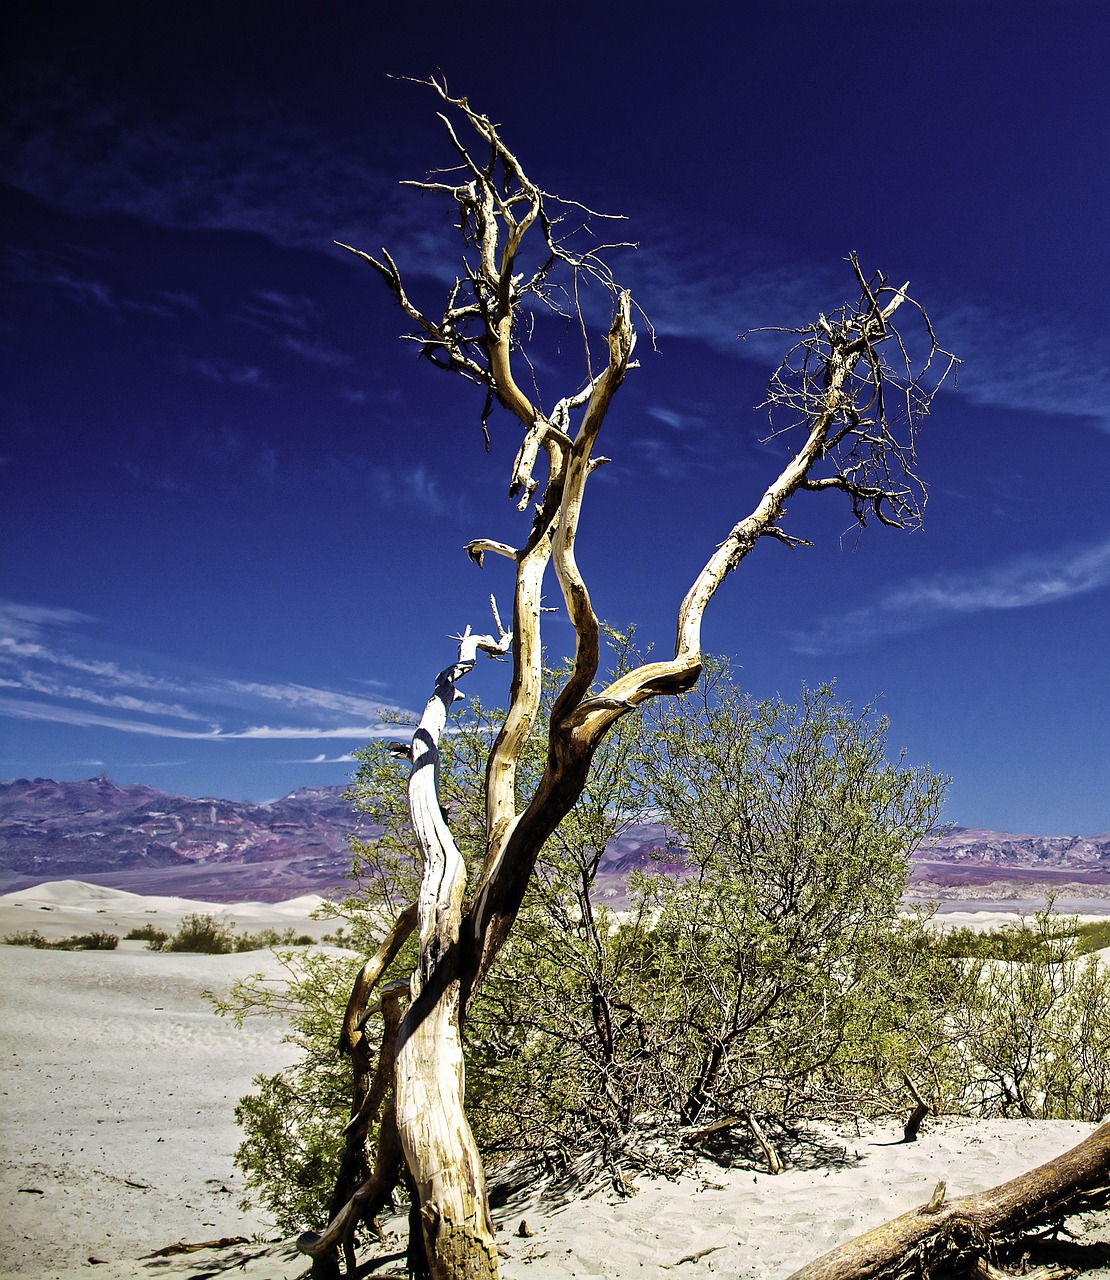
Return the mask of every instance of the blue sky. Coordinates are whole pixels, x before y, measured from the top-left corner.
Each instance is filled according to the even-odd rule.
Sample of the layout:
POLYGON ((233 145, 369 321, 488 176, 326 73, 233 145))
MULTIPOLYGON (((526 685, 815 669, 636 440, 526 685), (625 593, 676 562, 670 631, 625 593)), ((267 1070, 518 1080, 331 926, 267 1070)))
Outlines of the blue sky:
MULTIPOLYGON (((533 178, 549 190, 628 217, 617 236, 640 244, 615 264, 657 330, 611 412, 578 550, 599 614, 661 648, 671 643, 676 605, 702 562, 778 469, 755 407, 782 348, 775 334, 737 341, 751 327, 805 324, 852 293, 846 254, 910 284, 963 366, 924 429, 920 467, 931 493, 922 532, 848 531, 849 512, 826 494, 797 499, 788 527, 817 543, 811 551, 762 544, 722 589, 707 615, 706 647, 729 656, 756 697, 831 679, 856 704, 879 698, 894 749, 952 775, 948 820, 1038 834, 1089 833, 1110 828, 1110 516, 1105 496, 1110 462, 1110 93, 1104 75, 1110 16, 1103 3, 873 3, 761 5, 411 5, 241 3, 176 7, 126 3, 21 6, 9 44, 0 163, 4 239, 3 578, 0 588, 0 775, 75 778, 101 772, 183 793, 262 799, 348 777, 351 751, 383 728, 382 712, 420 707, 461 626, 486 623, 488 593, 510 594, 498 564, 476 571, 461 549, 473 537, 519 538, 522 519, 504 496, 517 433, 507 414, 492 420, 492 453, 483 452, 476 393, 415 359, 379 279, 331 242, 389 248, 421 296, 437 298, 454 271, 449 209, 397 184, 451 161, 429 91, 388 78, 443 72, 495 120, 533 178)), ((571 345, 542 332, 536 367, 547 403, 571 389, 571 345)), ((486 663, 474 687, 492 701, 502 696, 507 668, 486 663)), ((570 645, 567 623, 553 614, 546 637, 556 658, 570 645)))

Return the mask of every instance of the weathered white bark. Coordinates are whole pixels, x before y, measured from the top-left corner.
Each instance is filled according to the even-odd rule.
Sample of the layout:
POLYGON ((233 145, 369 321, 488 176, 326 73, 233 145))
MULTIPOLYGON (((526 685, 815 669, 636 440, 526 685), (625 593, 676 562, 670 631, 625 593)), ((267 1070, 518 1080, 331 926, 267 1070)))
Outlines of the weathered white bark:
POLYGON ((399 1031, 395 1056, 394 1103, 402 1150, 418 1198, 423 1236, 429 1268, 434 1280, 476 1280, 497 1275, 497 1256, 482 1163, 463 1107, 464 1067, 460 1026, 459 931, 466 867, 440 807, 438 791, 439 741, 451 703, 461 696, 455 684, 473 668, 478 649, 500 654, 507 650, 512 635, 475 637, 468 632, 460 640, 458 660, 442 672, 413 737, 409 798, 410 817, 422 851, 422 876, 417 908, 421 957, 410 983, 411 1000, 399 1031))
MULTIPOLYGON (((881 504, 901 504, 906 492, 890 488, 889 454, 897 467, 912 459, 912 439, 900 446, 890 433, 881 394, 887 372, 874 351, 888 337, 887 322, 907 295, 857 272, 862 301, 807 331, 800 389, 778 383, 804 442, 750 513, 734 526, 690 586, 679 610, 673 659, 643 664, 590 696, 600 665, 599 625, 574 552, 586 481, 605 460, 592 454, 609 407, 630 368, 635 338, 630 297, 618 288, 598 249, 571 250, 572 236, 555 229, 573 202, 559 201, 532 184, 490 120, 433 78, 428 85, 481 139, 474 159, 444 114, 460 181, 433 180, 412 184, 455 201, 465 260, 441 318, 431 318, 413 305, 394 260, 351 249, 381 275, 415 330, 408 335, 432 363, 485 389, 483 427, 495 402, 516 418, 522 430, 508 489, 522 511, 536 498, 531 531, 519 549, 489 538, 472 541, 466 550, 480 567, 487 551, 514 563, 513 633, 461 639, 458 661, 441 674, 413 740, 410 811, 424 861, 417 912, 421 952, 397 1046, 394 1096, 401 1142, 416 1189, 431 1270, 435 1277, 494 1276, 497 1266, 482 1167, 463 1109, 462 1021, 470 998, 509 934, 542 846, 582 793, 594 755, 613 722, 649 699, 690 689, 700 675, 702 615, 719 586, 763 536, 798 544, 781 526, 786 501, 799 491, 835 488, 847 494, 861 523, 864 508, 890 523, 881 504), (508 713, 489 755, 486 778, 486 854, 474 901, 462 918, 466 870, 438 804, 438 741, 459 680, 471 669, 478 648, 505 652, 511 641, 513 670, 508 713), (513 368, 520 319, 533 304, 559 308, 549 275, 561 266, 570 277, 564 316, 577 324, 585 340, 588 375, 580 388, 557 402, 549 414, 523 390, 513 368), (543 580, 551 563, 577 640, 571 672, 550 713, 547 763, 533 795, 520 807, 516 767, 540 710, 542 660, 540 629, 543 580), (608 290, 615 306, 603 369, 594 365, 577 290, 584 276, 608 290), (531 229, 539 241, 530 274, 519 270, 521 243, 531 229)), ((910 419, 929 405, 912 377, 903 385, 910 419)))

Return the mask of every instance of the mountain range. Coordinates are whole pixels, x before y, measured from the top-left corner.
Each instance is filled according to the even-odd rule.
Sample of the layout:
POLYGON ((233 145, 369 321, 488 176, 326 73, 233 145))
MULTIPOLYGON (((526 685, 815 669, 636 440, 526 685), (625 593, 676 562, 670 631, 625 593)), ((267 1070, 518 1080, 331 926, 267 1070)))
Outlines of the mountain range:
MULTIPOLYGON (((379 830, 351 806, 340 787, 301 788, 267 804, 177 796, 142 784, 118 785, 105 775, 73 783, 27 778, 0 782, 0 893, 48 880, 75 878, 141 893, 169 894, 222 902, 250 900, 277 901, 308 892, 331 892, 345 885, 349 865, 348 834, 371 840, 379 830)), ((1110 898, 1110 831, 1090 836, 1038 836, 956 827, 932 838, 914 854, 910 890, 914 897, 948 899, 1035 898, 1055 889, 1072 898, 1110 898)), ((623 881, 632 870, 652 866, 651 850, 665 843, 666 831, 657 824, 634 825, 607 848, 600 867, 598 886, 605 898, 621 898, 623 881)))

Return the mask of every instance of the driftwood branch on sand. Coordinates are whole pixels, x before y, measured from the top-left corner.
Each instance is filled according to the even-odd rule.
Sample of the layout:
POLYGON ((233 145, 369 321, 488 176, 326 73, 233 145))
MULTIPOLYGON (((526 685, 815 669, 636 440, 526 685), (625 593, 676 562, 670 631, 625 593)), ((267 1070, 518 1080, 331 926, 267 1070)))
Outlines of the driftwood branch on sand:
POLYGON ((1022 1231, 1061 1221, 1068 1215, 1110 1203, 1110 1123, 1104 1123, 1082 1142, 1056 1158, 997 1187, 975 1194, 944 1201, 942 1188, 925 1204, 889 1221, 836 1248, 792 1274, 788 1280, 897 1280, 901 1277, 927 1275, 932 1267, 957 1261, 969 1266, 986 1260, 993 1245, 1022 1231))

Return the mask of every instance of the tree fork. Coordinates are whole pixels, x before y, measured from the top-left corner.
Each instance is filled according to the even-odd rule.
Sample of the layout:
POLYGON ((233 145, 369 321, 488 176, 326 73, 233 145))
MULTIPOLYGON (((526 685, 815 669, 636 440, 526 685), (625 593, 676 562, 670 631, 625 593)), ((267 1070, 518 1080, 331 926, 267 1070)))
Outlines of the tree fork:
MULTIPOLYGON (((751 512, 734 525, 692 583, 678 611, 674 657, 630 669, 591 696, 599 665, 598 622, 573 552, 586 482, 605 458, 591 456, 608 409, 633 363, 632 299, 616 283, 601 251, 609 246, 577 247, 585 226, 565 233, 558 225, 571 212, 601 217, 583 206, 551 196, 531 182, 491 121, 434 79, 423 82, 478 135, 475 160, 444 113, 440 115, 460 163, 451 182, 436 175, 413 185, 455 202, 464 260, 441 319, 423 313, 406 292, 398 266, 383 249, 381 261, 353 248, 384 281, 413 328, 407 335, 433 364, 484 389, 483 429, 494 402, 514 416, 523 432, 511 469, 510 495, 524 511, 539 489, 531 532, 522 550, 478 538, 467 549, 479 566, 485 549, 510 559, 515 567, 513 629, 493 637, 460 636, 458 660, 441 674, 411 742, 410 816, 422 855, 422 877, 416 912, 421 954, 397 1042, 393 1090, 398 1132, 413 1187, 432 1280, 492 1280, 498 1268, 482 1165, 463 1107, 462 1024, 469 1000, 510 932, 541 847, 581 796, 595 753, 615 721, 650 699, 688 691, 700 677, 702 616, 721 583, 765 535, 791 546, 799 542, 781 528, 786 502, 798 491, 832 488, 848 496, 859 524, 871 513, 887 524, 912 524, 919 512, 912 469, 915 425, 945 373, 924 386, 900 343, 902 373, 885 364, 877 349, 893 335, 889 319, 909 298, 879 275, 867 281, 852 257, 861 299, 809 327, 772 381, 767 404, 787 415, 803 442, 751 512), (473 667, 478 649, 504 655, 511 647, 513 670, 508 713, 489 755, 486 779, 486 858, 474 901, 463 919, 466 868, 437 800, 438 740, 460 679, 473 667), (546 307, 574 324, 584 341, 587 377, 548 412, 523 393, 514 360, 525 316, 546 307), (551 710, 546 766, 533 794, 518 809, 517 766, 540 711, 542 581, 551 563, 576 637, 570 673, 551 710), (613 319, 596 366, 578 287, 592 281, 610 295, 613 319), (897 387, 905 406, 888 419, 883 389, 897 387), (542 449, 548 466, 542 484, 533 473, 542 449), (522 259, 521 244, 530 233, 537 252, 522 259), (554 285, 556 267, 570 277, 562 294, 554 285), (904 440, 893 431, 900 418, 907 426, 904 440)), ((380 976, 367 971, 351 1000, 357 1006, 380 976)), ((929 340, 925 372, 939 348, 919 306, 929 340)))

